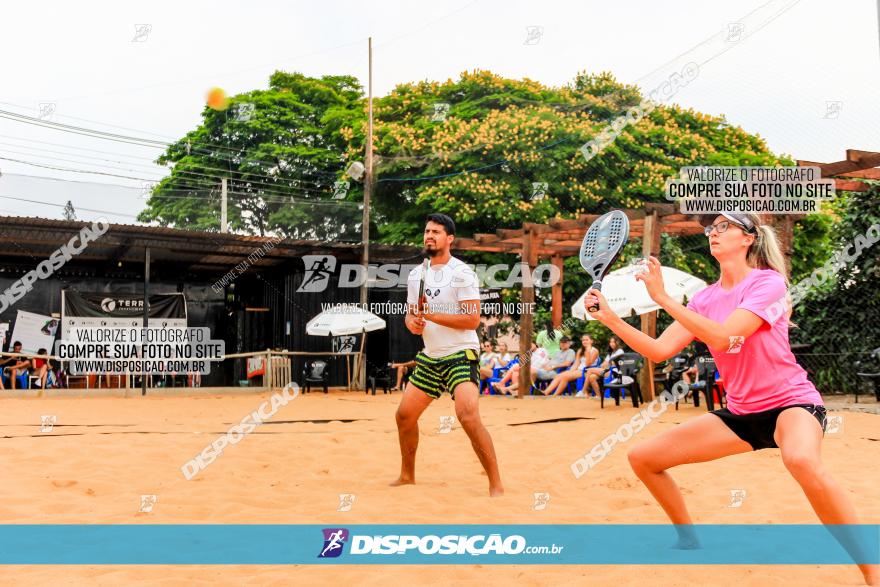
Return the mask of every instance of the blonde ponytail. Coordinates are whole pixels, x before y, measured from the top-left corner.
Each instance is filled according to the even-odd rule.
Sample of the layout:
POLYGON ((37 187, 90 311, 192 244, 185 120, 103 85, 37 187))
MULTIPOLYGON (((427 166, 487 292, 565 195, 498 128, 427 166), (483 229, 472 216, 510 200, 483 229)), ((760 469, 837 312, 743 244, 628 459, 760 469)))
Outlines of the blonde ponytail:
POLYGON ((749 249, 747 256, 747 261, 750 266, 762 269, 771 269, 781 274, 784 278, 787 286, 789 283, 789 277, 788 268, 775 231, 773 227, 761 223, 758 217, 750 214, 749 217, 753 222, 756 228, 756 237, 749 249))

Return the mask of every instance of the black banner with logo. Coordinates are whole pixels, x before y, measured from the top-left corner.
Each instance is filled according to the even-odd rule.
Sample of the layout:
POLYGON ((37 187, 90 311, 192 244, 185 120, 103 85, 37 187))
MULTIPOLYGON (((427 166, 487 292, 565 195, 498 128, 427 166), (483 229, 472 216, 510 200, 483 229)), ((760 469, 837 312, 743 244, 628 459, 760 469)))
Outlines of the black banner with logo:
MULTIPOLYGON (((67 290, 65 294, 64 315, 70 317, 117 318, 140 318, 143 314, 143 296, 136 294, 119 294, 83 293, 67 290)), ((169 318, 186 319, 186 304, 182 292, 171 294, 157 294, 149 296, 149 318, 169 318)))

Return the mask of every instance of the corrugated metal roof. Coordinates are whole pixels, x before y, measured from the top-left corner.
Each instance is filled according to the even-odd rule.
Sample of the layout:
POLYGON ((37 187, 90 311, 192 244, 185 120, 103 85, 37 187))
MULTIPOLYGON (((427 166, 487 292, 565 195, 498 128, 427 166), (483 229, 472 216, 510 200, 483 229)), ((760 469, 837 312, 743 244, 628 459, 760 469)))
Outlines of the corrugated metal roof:
MULTIPOLYGON (((286 263, 305 254, 332 254, 349 259, 359 259, 362 246, 358 243, 348 243, 285 239, 277 241, 276 237, 207 232, 164 227, 112 223, 107 233, 91 243, 76 259, 79 263, 100 262, 140 262, 143 258, 143 249, 149 245, 152 259, 157 262, 179 263, 182 270, 217 270, 231 268, 256 252, 263 252, 252 264, 253 268, 263 268, 286 263), (264 246, 274 242, 274 247, 264 246)), ((25 217, 0 216, 0 259, 28 261, 46 258, 55 250, 92 222, 25 217)), ((416 257, 421 248, 413 246, 370 244, 370 261, 385 262, 416 257)))

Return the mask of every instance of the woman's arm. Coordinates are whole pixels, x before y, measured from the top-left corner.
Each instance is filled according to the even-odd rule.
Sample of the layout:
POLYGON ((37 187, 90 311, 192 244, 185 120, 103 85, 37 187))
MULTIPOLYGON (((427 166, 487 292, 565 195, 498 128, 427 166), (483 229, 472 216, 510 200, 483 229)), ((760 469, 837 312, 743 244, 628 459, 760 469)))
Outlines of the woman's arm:
MULTIPOLYGON (((630 325, 611 311, 604 297, 599 291, 591 289, 585 299, 585 309, 598 302, 599 310, 591 314, 596 319, 603 323, 617 335, 634 351, 656 363, 661 362, 678 353, 694 339, 694 335, 678 322, 672 324, 656 339, 644 333, 630 325)), ((608 368, 607 361, 603 361, 602 368, 608 368)))
POLYGON ((672 298, 666 293, 663 282, 660 261, 654 257, 649 257, 648 270, 637 275, 636 279, 643 282, 651 298, 657 303, 694 336, 701 340, 714 350, 727 350, 737 337, 748 337, 760 328, 764 320, 753 312, 740 308, 731 313, 723 323, 719 323, 686 307, 672 298))
POLYGON ((735 309, 722 324, 701 315, 689 309, 680 303, 666 296, 665 300, 657 300, 662 307, 688 330, 714 350, 728 350, 737 337, 748 337, 758 330, 764 320, 747 309, 735 309))

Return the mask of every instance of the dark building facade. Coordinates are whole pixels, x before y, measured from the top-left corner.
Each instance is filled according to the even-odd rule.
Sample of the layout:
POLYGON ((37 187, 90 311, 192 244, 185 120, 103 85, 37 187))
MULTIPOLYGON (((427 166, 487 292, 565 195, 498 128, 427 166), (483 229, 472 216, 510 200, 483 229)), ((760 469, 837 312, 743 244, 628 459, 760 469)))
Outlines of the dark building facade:
MULTIPOLYGON (((10 335, 19 309, 45 315, 61 315, 61 290, 69 289, 85 293, 127 293, 144 295, 147 250, 149 253, 149 289, 150 294, 179 292, 185 294, 189 326, 210 327, 213 338, 225 340, 227 354, 275 349, 312 352, 333 350, 333 338, 306 335, 306 323, 330 304, 359 302, 358 287, 339 287, 342 266, 360 263, 361 245, 199 232, 164 228, 112 224, 108 230, 46 278, 34 280, 27 293, 0 311, 0 323, 10 323, 10 335), (335 261, 335 270, 325 274, 325 286, 319 291, 301 291, 313 272, 305 264, 320 256, 335 261)), ((17 217, 0 217, 0 294, 10 291, 10 287, 92 223, 17 217)), ((369 301, 388 325, 386 329, 369 333, 366 340, 368 368, 383 366, 389 361, 408 360, 421 348, 421 340, 404 329, 402 315, 385 312, 390 303, 405 304, 405 287, 370 287, 369 301)), ((418 247, 371 245, 370 264, 398 263, 411 266, 419 261, 418 247)), ((203 386, 233 386, 245 378, 243 360, 228 360, 212 367, 211 374, 203 378, 203 386)), ((345 385, 346 365, 343 359, 331 359, 331 385, 345 385)), ((299 373, 307 357, 295 357, 294 374, 299 373)))

